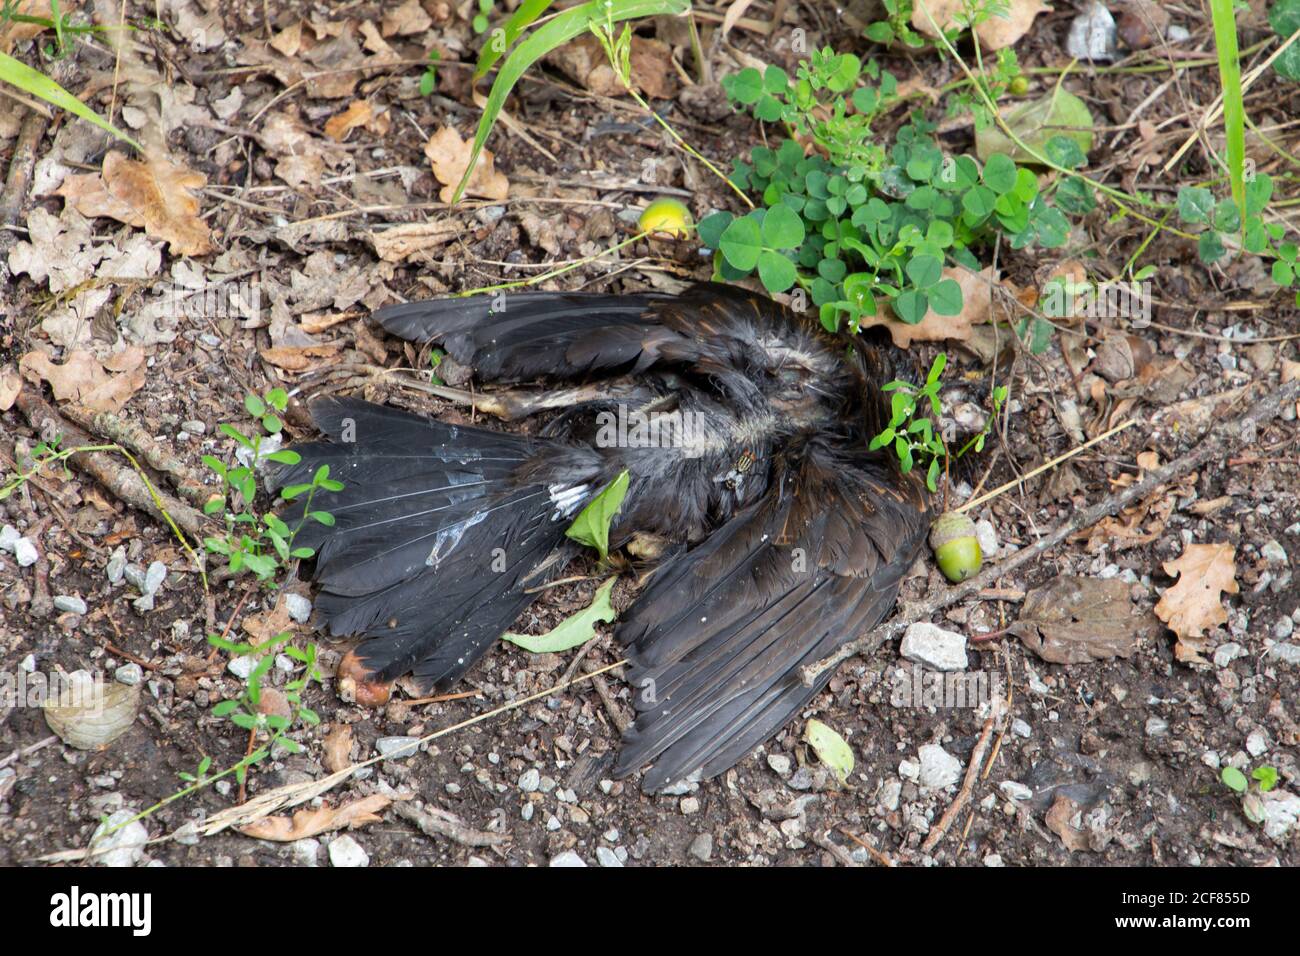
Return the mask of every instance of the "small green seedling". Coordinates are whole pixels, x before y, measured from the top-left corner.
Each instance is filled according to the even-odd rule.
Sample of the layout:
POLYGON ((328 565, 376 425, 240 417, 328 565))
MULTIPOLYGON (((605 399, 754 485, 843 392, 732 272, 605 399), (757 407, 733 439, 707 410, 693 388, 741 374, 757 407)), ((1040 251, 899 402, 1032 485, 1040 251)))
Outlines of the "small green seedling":
POLYGON ((1278 780, 1278 772, 1275 767, 1266 765, 1255 768, 1251 773, 1250 779, 1238 768, 1229 766, 1222 769, 1220 779, 1228 788, 1242 797, 1242 811, 1252 823, 1261 824, 1265 817, 1264 809, 1259 794, 1269 792, 1276 787, 1278 780))
MULTIPOLYGON (((919 386, 896 380, 885 385, 882 390, 891 393, 891 417, 887 426, 870 441, 869 449, 877 450, 891 444, 905 474, 918 465, 926 469, 926 483, 931 492, 938 491, 938 478, 949 458, 949 452, 934 418, 942 415, 942 405, 939 395, 940 379, 946 364, 946 353, 939 353, 935 358, 923 384, 919 386)), ((981 452, 1007 397, 1006 386, 996 386, 992 392, 992 412, 981 431, 972 437, 951 458, 960 458, 970 451, 981 452)))

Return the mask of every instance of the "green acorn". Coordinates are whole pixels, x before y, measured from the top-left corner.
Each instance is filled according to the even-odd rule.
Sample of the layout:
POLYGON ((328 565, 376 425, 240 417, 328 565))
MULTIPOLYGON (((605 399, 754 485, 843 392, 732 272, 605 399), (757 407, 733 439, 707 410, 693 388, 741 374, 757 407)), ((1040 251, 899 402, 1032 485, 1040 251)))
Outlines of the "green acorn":
POLYGON ((929 542, 941 571, 952 583, 959 583, 977 574, 982 566, 983 556, 976 533, 974 522, 965 514, 948 511, 933 522, 929 537, 929 542))

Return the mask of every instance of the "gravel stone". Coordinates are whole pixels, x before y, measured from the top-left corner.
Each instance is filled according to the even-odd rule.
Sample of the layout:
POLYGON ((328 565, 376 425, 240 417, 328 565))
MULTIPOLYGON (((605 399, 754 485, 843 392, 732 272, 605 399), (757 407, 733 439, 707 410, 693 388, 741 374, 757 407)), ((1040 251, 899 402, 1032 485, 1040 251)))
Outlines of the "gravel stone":
POLYGON ((334 838, 327 847, 330 860, 332 866, 338 868, 352 868, 367 867, 370 861, 369 856, 360 844, 351 836, 347 834, 334 838))
POLYGON ((530 793, 538 791, 540 784, 540 772, 535 768, 531 768, 523 773, 518 780, 518 786, 520 790, 530 793))
POLYGON ((713 840, 711 834, 704 833, 699 835, 693 840, 688 849, 689 855, 700 862, 710 862, 713 851, 713 840))
POLYGON ((98 865, 110 867, 128 867, 136 865, 144 859, 144 844, 148 839, 148 833, 142 821, 131 822, 100 839, 101 835, 136 816, 136 810, 124 808, 112 813, 96 830, 91 842, 99 849, 107 850, 94 858, 98 865))
POLYGON ((551 858, 549 862, 549 867, 587 867, 586 862, 576 853, 572 851, 565 851, 551 858))
POLYGON ((959 761, 940 746, 931 744, 919 747, 920 768, 918 781, 922 787, 933 789, 941 789, 954 784, 960 779, 962 767, 959 761))
POLYGON ((79 597, 70 595, 55 595, 52 600, 54 608, 58 611, 72 613, 81 616, 86 614, 88 609, 85 601, 79 597))
POLYGON ((900 646, 901 656, 936 671, 964 671, 968 665, 966 650, 966 638, 961 634, 943 629, 927 622, 918 622, 908 626, 900 646))

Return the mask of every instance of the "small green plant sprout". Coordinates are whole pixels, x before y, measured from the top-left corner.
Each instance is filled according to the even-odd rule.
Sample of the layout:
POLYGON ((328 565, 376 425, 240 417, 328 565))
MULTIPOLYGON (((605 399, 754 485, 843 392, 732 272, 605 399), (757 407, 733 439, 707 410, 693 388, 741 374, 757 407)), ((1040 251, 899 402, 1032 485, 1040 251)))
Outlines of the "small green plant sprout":
POLYGON ((1241 795, 1243 812, 1252 823, 1263 823, 1265 816, 1263 804, 1259 797, 1259 793, 1267 793, 1276 787, 1278 780, 1278 772, 1274 766, 1263 765, 1252 770, 1249 780, 1240 769, 1231 766, 1223 768, 1220 778, 1224 785, 1237 794, 1241 795))
POLYGON ((207 552, 224 556, 232 573, 250 571, 263 584, 274 586, 277 572, 291 560, 311 558, 315 552, 310 548, 294 545, 294 539, 307 520, 332 527, 334 520, 330 513, 310 508, 317 491, 340 491, 343 485, 329 476, 329 468, 324 464, 315 472, 310 482, 284 487, 279 494, 288 503, 306 495, 303 517, 293 529, 275 514, 260 514, 254 509, 258 490, 257 469, 262 460, 293 466, 301 460, 297 451, 279 449, 279 438, 283 423, 281 417, 289 400, 283 389, 275 388, 260 396, 250 394, 245 397, 245 407, 259 427, 250 435, 229 423, 219 425, 221 431, 236 442, 244 454, 236 454, 238 464, 228 466, 215 456, 205 455, 202 460, 220 479, 221 491, 203 505, 207 515, 223 514, 226 527, 225 535, 205 537, 203 544, 207 552), (263 448, 263 441, 272 446, 271 451, 263 448))
POLYGON ((177 776, 183 781, 188 783, 201 785, 207 782, 208 778, 207 775, 212 763, 212 757, 205 755, 198 764, 194 773, 184 772, 178 772, 177 776))
POLYGON ((960 458, 970 451, 982 452, 986 438, 990 434, 1007 398, 1006 386, 996 386, 991 393, 992 413, 986 420, 982 430, 968 439, 955 454, 950 455, 935 419, 942 415, 942 404, 939 396, 941 374, 946 366, 946 353, 940 352, 935 358, 923 384, 919 385, 897 380, 883 386, 883 390, 890 393, 891 418, 886 428, 871 439, 869 449, 876 450, 891 444, 905 474, 918 465, 926 470, 926 483, 931 492, 938 491, 938 478, 949 458, 960 458))
MULTIPOLYGON (((288 734, 297 726, 314 726, 321 722, 316 712, 302 703, 302 695, 311 682, 321 680, 316 645, 310 642, 304 651, 290 644, 292 633, 282 632, 260 644, 233 642, 215 634, 208 637, 209 644, 236 657, 252 657, 253 663, 240 697, 222 701, 214 706, 211 712, 214 717, 229 719, 231 723, 253 735, 266 737, 265 743, 249 753, 234 769, 237 781, 242 785, 245 781, 248 769, 270 756, 276 749, 293 754, 301 752, 301 745, 288 734), (262 706, 263 682, 280 652, 302 665, 301 673, 284 685, 283 694, 289 708, 288 714, 270 712, 262 706)), ((207 768, 201 762, 198 776, 201 781, 207 768)))
POLYGON ((437 69, 441 56, 439 50, 430 50, 427 55, 427 65, 420 79, 419 90, 421 95, 427 97, 434 92, 437 82, 437 69))

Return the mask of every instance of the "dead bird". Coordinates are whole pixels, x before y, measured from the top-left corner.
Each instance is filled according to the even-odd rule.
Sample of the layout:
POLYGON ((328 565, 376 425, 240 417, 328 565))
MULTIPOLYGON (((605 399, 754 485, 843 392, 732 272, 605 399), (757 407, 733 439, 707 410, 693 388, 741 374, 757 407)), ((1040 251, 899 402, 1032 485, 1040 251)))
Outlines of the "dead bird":
POLYGON ((429 692, 442 692, 464 675, 582 548, 564 533, 587 503, 627 471, 627 496, 609 531, 611 550, 647 534, 670 543, 616 631, 627 657, 637 718, 625 734, 614 772, 623 777, 651 764, 642 781, 647 792, 720 774, 784 726, 826 685, 830 672, 809 688, 798 671, 871 628, 891 610, 902 577, 920 551, 929 523, 928 496, 916 474, 902 474, 892 450, 870 451, 867 444, 889 421, 888 401, 880 387, 894 377, 890 349, 856 337, 846 342, 766 296, 719 284, 698 284, 681 295, 536 292, 415 302, 382 308, 373 316, 385 330, 406 340, 435 343, 496 391, 443 393, 509 419, 560 409, 537 437, 462 426, 351 398, 314 402, 312 416, 327 440, 293 446, 302 459, 276 476, 277 486, 301 482, 327 463, 344 490, 318 493, 311 507, 334 515, 332 527, 306 522, 295 543, 313 547, 318 619, 333 635, 363 635, 352 662, 364 678, 387 682, 409 673, 429 692))

